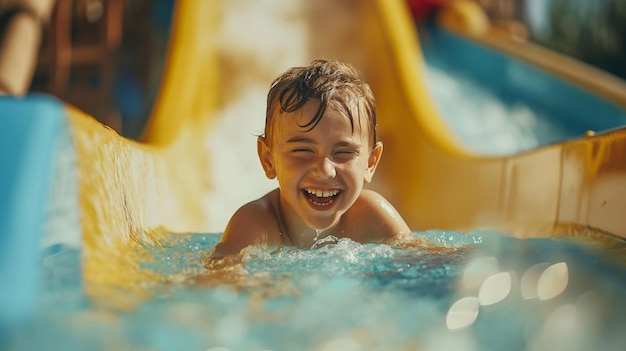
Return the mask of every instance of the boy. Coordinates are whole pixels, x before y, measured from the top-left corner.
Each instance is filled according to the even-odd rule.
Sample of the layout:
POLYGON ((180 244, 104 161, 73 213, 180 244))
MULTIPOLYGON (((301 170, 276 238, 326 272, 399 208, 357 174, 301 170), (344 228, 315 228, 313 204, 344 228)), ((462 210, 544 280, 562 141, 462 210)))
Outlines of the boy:
POLYGON ((357 71, 349 65, 334 61, 315 60, 309 67, 293 67, 274 81, 267 96, 265 135, 258 137, 257 146, 258 155, 266 175, 269 179, 278 178, 279 188, 241 207, 231 218, 220 242, 215 248, 214 257, 233 254, 250 245, 260 245, 271 247, 286 245, 302 248, 313 248, 319 243, 335 241, 340 238, 349 238, 358 242, 390 242, 402 234, 410 234, 410 229, 400 215, 380 194, 363 188, 364 184, 369 183, 380 160, 383 149, 382 143, 376 140, 376 118, 374 98, 368 85, 360 80, 357 71))

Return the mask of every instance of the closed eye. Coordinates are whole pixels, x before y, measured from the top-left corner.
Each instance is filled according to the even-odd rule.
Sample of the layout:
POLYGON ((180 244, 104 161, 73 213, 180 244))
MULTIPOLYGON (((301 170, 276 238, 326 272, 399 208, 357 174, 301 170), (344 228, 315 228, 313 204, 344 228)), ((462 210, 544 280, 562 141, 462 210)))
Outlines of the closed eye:
POLYGON ((334 148, 334 154, 339 157, 346 158, 359 156, 361 148, 360 145, 352 142, 341 142, 336 144, 334 148))
POLYGON ((358 151, 356 150, 339 150, 334 153, 341 154, 358 154, 358 151))
POLYGON ((359 155, 358 151, 352 150, 339 150, 334 153, 335 160, 336 159, 339 161, 347 161, 355 158, 359 155))
POLYGON ((300 148, 296 149, 291 150, 292 153, 305 152, 314 152, 310 149, 300 148))

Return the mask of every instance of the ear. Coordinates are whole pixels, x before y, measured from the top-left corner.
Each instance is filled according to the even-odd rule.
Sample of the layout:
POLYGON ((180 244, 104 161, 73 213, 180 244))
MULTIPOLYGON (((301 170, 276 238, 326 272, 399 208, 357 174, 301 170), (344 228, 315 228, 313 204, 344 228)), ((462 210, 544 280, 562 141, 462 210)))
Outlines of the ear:
POLYGON ((259 158, 267 178, 270 179, 274 179, 276 176, 276 171, 272 161, 271 152, 266 139, 263 137, 258 137, 257 142, 257 150, 259 158))
POLYGON ((364 175, 364 179, 365 183, 370 183, 374 175, 377 166, 381 158, 383 150, 383 146, 382 142, 377 142, 374 147, 370 154, 368 159, 368 163, 366 171, 364 175))

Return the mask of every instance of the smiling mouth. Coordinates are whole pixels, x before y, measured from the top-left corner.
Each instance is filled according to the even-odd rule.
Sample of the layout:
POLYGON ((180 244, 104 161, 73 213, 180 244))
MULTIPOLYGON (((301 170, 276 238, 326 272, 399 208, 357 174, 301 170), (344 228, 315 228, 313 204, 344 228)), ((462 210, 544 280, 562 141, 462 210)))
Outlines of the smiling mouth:
POLYGON ((322 190, 324 189, 304 188, 303 192, 308 201, 317 206, 328 206, 332 204, 341 191, 338 189, 330 189, 322 190))

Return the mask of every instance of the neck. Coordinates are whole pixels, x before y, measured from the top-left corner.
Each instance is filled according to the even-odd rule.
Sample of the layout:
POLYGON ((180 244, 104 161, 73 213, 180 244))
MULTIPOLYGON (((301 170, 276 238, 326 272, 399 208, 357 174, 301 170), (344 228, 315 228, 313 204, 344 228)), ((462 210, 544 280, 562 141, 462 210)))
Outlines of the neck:
POLYGON ((317 241, 331 235, 331 230, 316 230, 311 228, 307 226, 302 227, 298 226, 298 229, 293 230, 291 226, 285 226, 285 231, 287 236, 290 240, 293 245, 300 248, 309 248, 313 246, 317 241))
POLYGON ((336 224, 330 228, 324 229, 313 229, 307 225, 287 206, 283 206, 281 199, 278 197, 277 202, 278 214, 277 212, 278 223, 282 236, 288 240, 291 245, 300 248, 313 248, 316 241, 332 236, 337 236, 336 232, 340 232, 343 233, 343 230, 339 230, 340 224, 336 224), (285 210, 291 212, 286 214, 285 210))
POLYGON ((283 236, 287 238, 291 245, 300 248, 312 248, 317 241, 325 238, 333 234, 335 228, 333 227, 324 230, 314 229, 308 226, 298 218, 297 222, 288 218, 293 218, 293 216, 286 216, 283 210, 283 207, 280 200, 278 202, 279 209, 279 213, 278 217, 279 221, 279 227, 283 236))

